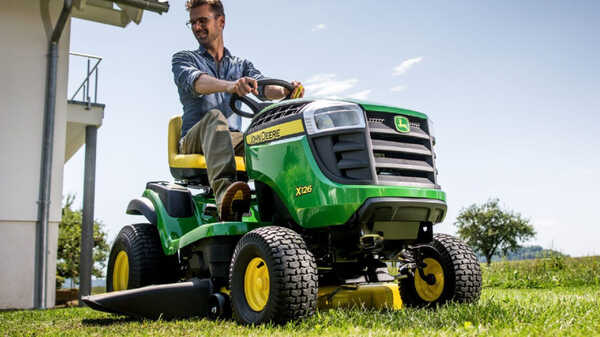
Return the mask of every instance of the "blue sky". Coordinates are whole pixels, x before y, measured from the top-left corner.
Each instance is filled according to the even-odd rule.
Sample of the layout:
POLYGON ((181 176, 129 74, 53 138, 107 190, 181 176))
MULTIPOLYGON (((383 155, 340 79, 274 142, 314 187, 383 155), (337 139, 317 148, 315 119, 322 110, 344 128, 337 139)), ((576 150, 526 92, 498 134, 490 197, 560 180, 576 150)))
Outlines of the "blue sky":
MULTIPOLYGON (((249 58, 266 76, 304 81, 308 95, 356 97, 424 112, 434 120, 436 128, 439 180, 448 197, 449 212, 445 222, 435 227, 437 231, 455 233, 454 220, 461 208, 498 196, 504 206, 529 218, 538 232, 535 243, 573 255, 599 254, 600 220, 594 211, 600 198, 599 168, 600 126, 600 1, 430 1, 424 2, 390 1, 256 1, 226 0, 225 44, 233 54, 249 58)), ((96 217, 106 224, 112 239, 126 223, 143 222, 142 218, 124 215, 129 200, 141 194, 147 181, 172 179, 168 171, 166 137, 168 118, 182 111, 169 67, 172 54, 180 50, 197 48, 196 40, 184 24, 187 18, 183 0, 171 0, 171 10, 162 16, 146 12, 140 25, 131 24, 124 29, 76 19, 72 21, 71 50, 102 56, 99 81, 99 101, 106 104, 104 125, 99 129, 96 190, 96 217)), ((64 193, 83 194, 83 149, 66 164, 64 175, 64 193)), ((71 91, 81 81, 83 72, 74 57, 69 75, 71 91)))

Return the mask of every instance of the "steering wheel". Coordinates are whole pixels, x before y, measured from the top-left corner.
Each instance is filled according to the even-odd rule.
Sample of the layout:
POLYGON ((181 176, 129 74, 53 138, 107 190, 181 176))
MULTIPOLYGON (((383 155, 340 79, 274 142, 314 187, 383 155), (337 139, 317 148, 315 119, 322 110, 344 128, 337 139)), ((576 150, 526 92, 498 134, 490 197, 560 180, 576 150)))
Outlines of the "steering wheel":
MULTIPOLYGON (((266 107, 273 103, 258 102, 252 99, 247 96, 240 96, 235 93, 233 93, 230 100, 230 107, 234 113, 243 117, 248 118, 253 118, 255 114, 256 114, 266 107), (247 105, 252 111, 252 113, 245 112, 237 108, 236 103, 238 100, 243 103, 247 105)), ((281 100, 289 99, 295 87, 290 83, 286 81, 278 79, 263 79, 257 80, 257 84, 259 92, 264 92, 264 87, 268 85, 273 85, 280 86, 288 90, 289 93, 287 97, 286 97, 281 100)), ((256 97, 262 101, 268 100, 267 98, 261 95, 256 97)))

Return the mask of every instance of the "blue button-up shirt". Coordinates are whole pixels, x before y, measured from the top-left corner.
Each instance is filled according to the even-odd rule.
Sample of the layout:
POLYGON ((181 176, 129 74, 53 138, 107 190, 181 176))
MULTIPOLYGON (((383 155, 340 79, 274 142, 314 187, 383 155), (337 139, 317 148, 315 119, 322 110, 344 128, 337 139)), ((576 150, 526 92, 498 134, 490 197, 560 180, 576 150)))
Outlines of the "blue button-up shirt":
POLYGON ((252 77, 258 80, 264 76, 256 69, 250 61, 233 55, 225 48, 223 57, 218 64, 205 48, 201 46, 196 51, 181 51, 173 55, 172 62, 172 69, 175 81, 183 108, 183 120, 181 134, 181 138, 203 117, 206 112, 212 109, 219 109, 228 120, 230 129, 240 131, 241 127, 241 117, 233 113, 229 105, 231 94, 223 92, 205 95, 197 94, 194 89, 194 81, 203 74, 207 74, 221 80, 235 81, 243 77, 252 77))

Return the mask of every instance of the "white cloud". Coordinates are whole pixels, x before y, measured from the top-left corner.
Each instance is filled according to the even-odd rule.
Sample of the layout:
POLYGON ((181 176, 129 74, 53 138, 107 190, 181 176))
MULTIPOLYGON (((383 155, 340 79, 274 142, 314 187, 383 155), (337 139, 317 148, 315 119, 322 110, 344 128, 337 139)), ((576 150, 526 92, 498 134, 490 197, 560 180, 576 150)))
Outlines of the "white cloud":
POLYGON ((336 75, 334 74, 317 74, 313 76, 305 81, 303 82, 306 84, 316 83, 325 81, 333 79, 336 75))
POLYGON ((336 95, 354 87, 358 83, 358 79, 353 78, 349 79, 341 80, 336 79, 336 74, 318 74, 313 76, 304 82, 305 84, 306 96, 311 96, 322 97, 336 95))
POLYGON ((400 86, 397 86, 390 88, 390 91, 395 92, 400 92, 405 90, 406 88, 406 86, 402 85, 398 85, 400 86))
POLYGON ((401 75, 405 73, 413 66, 418 63, 422 61, 423 57, 415 57, 417 58, 408 59, 404 61, 398 66, 394 68, 393 76, 396 76, 401 75))
POLYGON ((321 23, 322 24, 318 24, 313 27, 312 30, 314 32, 322 30, 324 30, 328 27, 325 24, 321 23))
POLYGON ((320 96, 333 95, 341 93, 353 87, 358 83, 358 79, 349 79, 347 80, 342 80, 340 81, 334 80, 324 83, 319 90, 315 95, 320 96))
POLYGON ((373 91, 371 89, 367 89, 353 94, 348 96, 348 98, 350 98, 360 100, 364 100, 368 99, 369 94, 373 91))

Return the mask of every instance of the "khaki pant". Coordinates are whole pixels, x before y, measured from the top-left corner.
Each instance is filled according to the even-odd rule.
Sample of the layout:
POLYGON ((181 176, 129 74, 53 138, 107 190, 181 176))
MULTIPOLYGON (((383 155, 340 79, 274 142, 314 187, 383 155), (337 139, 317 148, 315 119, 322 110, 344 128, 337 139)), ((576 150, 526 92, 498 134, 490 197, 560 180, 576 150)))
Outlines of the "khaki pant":
POLYGON ((234 155, 244 156, 244 151, 243 134, 240 132, 233 132, 229 131, 228 123, 222 112, 216 109, 212 109, 206 113, 204 117, 189 130, 183 138, 180 147, 180 153, 185 154, 203 154, 205 157, 209 183, 214 192, 218 210, 220 210, 221 201, 225 191, 236 179, 236 167, 234 155))

